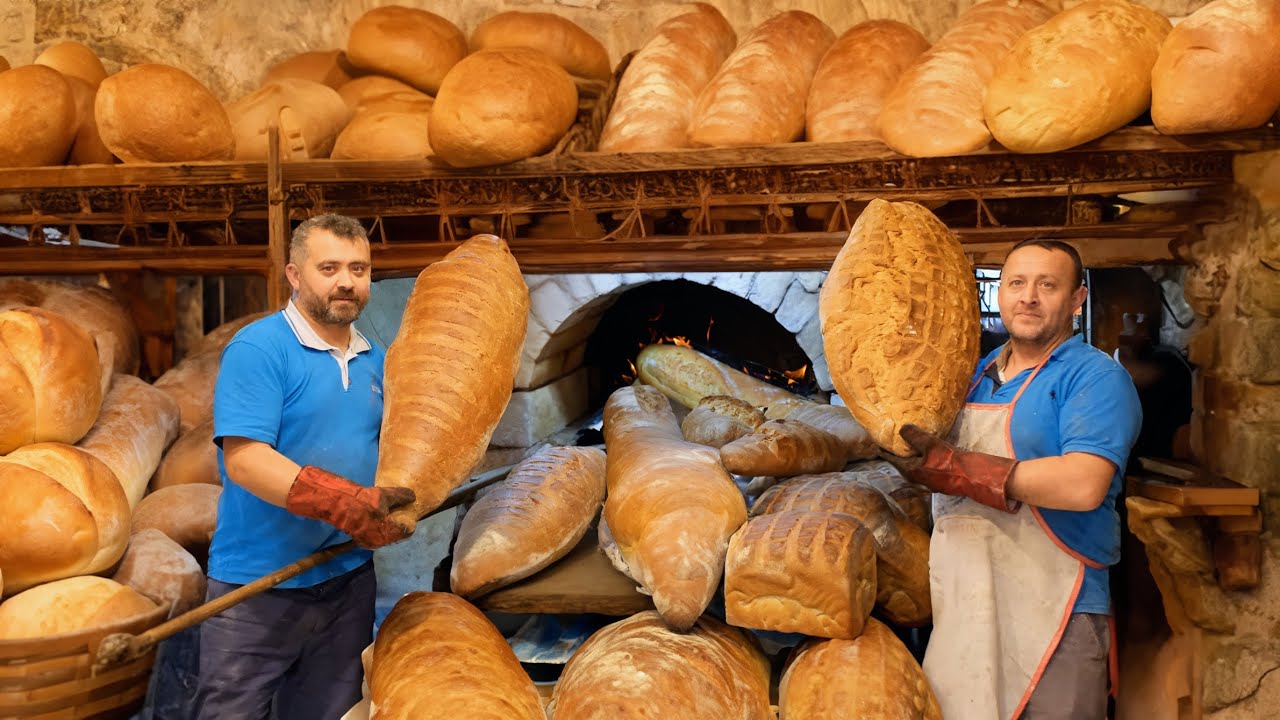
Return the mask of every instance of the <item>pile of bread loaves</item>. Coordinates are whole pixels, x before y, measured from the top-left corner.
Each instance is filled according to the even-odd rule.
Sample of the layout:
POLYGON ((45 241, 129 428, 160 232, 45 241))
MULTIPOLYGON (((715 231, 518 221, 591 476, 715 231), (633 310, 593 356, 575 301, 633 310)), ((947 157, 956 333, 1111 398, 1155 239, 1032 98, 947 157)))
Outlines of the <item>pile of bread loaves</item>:
POLYGON ((138 331, 124 308, 102 288, 57 281, 0 278, 0 376, 7 391, 0 398, 0 597, 0 640, 42 637, 111 624, 162 606, 178 613, 204 601, 204 564, 213 531, 221 488, 209 426, 199 424, 211 416, 212 391, 221 349, 242 322, 207 335, 184 361, 153 385, 137 377, 140 361, 138 331))

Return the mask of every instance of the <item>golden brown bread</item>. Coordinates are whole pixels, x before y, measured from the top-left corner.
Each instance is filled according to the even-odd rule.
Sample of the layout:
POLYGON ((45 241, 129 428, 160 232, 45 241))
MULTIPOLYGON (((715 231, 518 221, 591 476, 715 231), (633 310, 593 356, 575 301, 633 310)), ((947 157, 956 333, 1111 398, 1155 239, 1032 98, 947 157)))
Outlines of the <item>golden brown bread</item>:
POLYGON ((646 611, 605 627, 593 634, 570 659, 557 682, 548 712, 557 720, 647 720, 656 719, 772 720, 774 716, 769 701, 769 663, 756 645, 743 632, 704 615, 687 633, 672 632, 656 612, 646 611))
POLYGON ((0 567, 5 573, 6 592, 12 594, 43 582, 106 570, 118 560, 125 549, 129 533, 129 506, 124 492, 108 467, 92 456, 63 443, 40 443, 24 447, 0 458, 0 567))
POLYGON ((908 69, 885 100, 878 123, 881 135, 889 146, 903 154, 927 157, 953 155, 977 151, 992 140, 983 115, 983 104, 988 84, 997 65, 1021 35, 1052 16, 1052 10, 1035 0, 986 0, 965 10, 943 36, 908 69))
POLYGON ((847 461, 847 446, 835 435, 803 423, 786 419, 766 421, 752 432, 720 448, 720 458, 726 469, 737 475, 784 477, 809 473, 831 472, 842 469, 847 461))
POLYGON ((787 511, 753 517, 731 538, 725 566, 724 598, 727 621, 734 626, 786 632, 796 632, 818 637, 857 638, 875 602, 877 583, 875 546, 870 532, 854 517, 844 513, 812 511, 787 511))
POLYGON ((188 357, 206 353, 220 354, 239 331, 252 322, 272 314, 273 310, 240 317, 225 322, 210 331, 192 345, 188 352, 188 357))
POLYGON ((688 630, 709 604, 722 573, 729 536, 745 521, 746 511, 744 500, 712 449, 684 441, 667 399, 654 388, 641 385, 615 390, 605 405, 603 427, 608 455, 608 493, 603 514, 631 576, 653 597, 655 606, 669 626, 678 631, 688 630))
POLYGON ((439 158, 456 167, 475 167, 508 163, 541 154, 552 148, 574 123, 578 109, 577 88, 569 74, 545 53, 527 47, 478 51, 459 62, 442 84, 431 111, 429 126, 430 145, 439 158))
POLYGON ((621 80, 598 144, 599 152, 642 152, 684 148, 689 146, 688 127, 697 98, 736 46, 737 38, 732 27, 716 7, 701 2, 689 4, 690 10, 662 23, 634 56, 621 80))
POLYGON ((819 307, 824 348, 834 386, 854 416, 880 447, 905 457, 913 452, 898 435, 901 426, 912 423, 933 434, 946 435, 962 407, 970 376, 978 361, 979 313, 973 271, 955 235, 925 207, 909 202, 893 203, 874 199, 856 222, 822 286, 819 307))
POLYGON ((860 482, 861 473, 843 472, 823 475, 800 476, 783 482, 769 489, 752 505, 752 515, 791 511, 821 511, 843 513, 856 517, 871 534, 875 545, 877 572, 876 603, 888 620, 896 625, 913 627, 925 624, 932 618, 929 578, 929 534, 914 524, 896 504, 873 486, 860 482))
POLYGON ((781 13, 758 25, 733 52, 698 97, 689 126, 689 142, 694 147, 711 146, 716 147, 790 142, 802 138, 805 125, 805 104, 813 76, 822 57, 836 38, 832 30, 818 18, 806 12, 795 10, 781 13))
POLYGON ((640 382, 656 388, 672 399, 688 408, 694 408, 705 396, 718 395, 735 397, 757 407, 764 407, 776 402, 800 398, 793 393, 743 373, 690 348, 674 345, 649 345, 641 350, 635 362, 640 382))
POLYGON ((145 597, 127 587, 107 578, 85 576, 64 579, 44 584, 16 595, 0 604, 0 640, 46 637, 109 625, 154 610, 157 606, 145 597))
POLYGON ((102 140, 111 151, 125 163, 150 163, 229 160, 235 156, 235 139, 226 110, 205 86, 189 74, 177 68, 158 64, 142 64, 133 66, 107 78, 100 86, 95 102, 95 112, 102 140))
POLYGON ((906 514, 911 521, 927 533, 932 529, 932 491, 926 487, 914 484, 905 479, 897 469, 885 461, 868 461, 851 465, 847 471, 858 473, 860 481, 875 487, 896 503, 906 514))
POLYGON ((202 564, 207 557, 208 549, 216 524, 221 487, 202 483, 193 483, 162 488, 144 497, 133 512, 130 533, 135 534, 147 529, 157 529, 192 554, 202 564))
POLYGON ((125 308, 107 291, 99 287, 54 280, 9 277, 0 279, 0 311, 20 306, 36 306, 59 314, 75 323, 96 340, 101 358, 110 355, 112 372, 137 374, 140 362, 140 347, 137 327, 125 308))
POLYGON ((150 481, 150 490, 154 491, 169 486, 190 483, 201 483, 215 485, 222 485, 217 460, 217 447, 213 442, 213 422, 210 420, 180 435, 166 452, 150 481))
POLYGON ((29 167, 61 164, 69 151, 79 126, 74 97, 69 85, 60 73, 43 65, 30 65, 0 72, 0 167, 29 167))
POLYGON ((185 612, 203 603, 206 595, 207 583, 205 572, 191 554, 157 529, 146 529, 131 535, 128 547, 112 579, 132 589, 158 605, 170 607, 170 617, 185 612))
MULTIPOLYGON (((633 580, 635 579, 610 530, 605 517, 602 513, 597 521, 597 541, 599 550, 609 559, 612 566, 620 573, 633 580)), ((643 592, 643 588, 637 588, 643 592)))
POLYGON ((1166 134, 1221 132, 1248 129, 1264 125, 1280 106, 1280 49, 1275 41, 1280 35, 1280 4, 1272 0, 1214 0, 1193 13, 1173 28, 1162 45, 1151 75, 1152 85, 1151 115, 1157 130, 1166 134))
POLYGON ((0 55, 0 72, 2 72, 10 69, 11 67, 9 62, 4 56, 0 55))
POLYGON ((430 108, 433 104, 430 97, 422 94, 390 93, 365 101, 337 138, 330 156, 334 159, 394 160, 409 160, 424 159, 435 154, 430 146, 429 129, 430 108))
POLYGON ((532 48, 545 53, 572 75, 588 79, 609 80, 612 76, 612 67, 607 50, 596 38, 572 21, 552 13, 542 12, 507 11, 489 17, 473 30, 470 41, 470 51, 519 47, 532 48))
POLYGON ((834 435, 839 438, 847 449, 847 459, 854 460, 876 457, 877 449, 875 442, 853 416, 847 407, 814 403, 787 404, 779 408, 778 417, 769 419, 786 419, 802 423, 834 435))
POLYGON ((863 633, 853 640, 834 639, 808 642, 800 648, 784 672, 779 689, 779 704, 783 719, 862 720, 870 718, 904 720, 943 720, 940 707, 919 664, 889 628, 874 619, 869 619, 863 633))
POLYGON ((398 512, 397 519, 408 524, 433 508, 466 479, 483 454, 510 398, 526 331, 529 303, 528 288, 506 243, 493 235, 476 235, 419 274, 406 306, 399 333, 387 352, 384 381, 385 400, 376 485, 409 487, 417 493, 414 505, 398 512))
POLYGON ((765 421, 763 413, 745 401, 729 396, 705 396, 698 404, 682 421, 681 428, 684 439, 699 444, 715 448, 719 448, 737 439, 750 434, 765 421))
POLYGON ((471 507, 463 518, 453 550, 453 564, 450 578, 452 591, 465 597, 477 596, 527 577, 550 565, 576 547, 599 510, 605 494, 605 453, 595 448, 555 447, 544 450, 521 462, 505 482, 490 490, 471 507))
POLYGON ((358 71, 347 60, 345 52, 338 49, 323 51, 307 51, 290 56, 271 66, 265 74, 264 83, 285 79, 298 79, 321 83, 336 90, 352 79, 358 71))
POLYGON ((929 47, 929 43, 919 31, 906 24, 891 20, 872 20, 855 25, 839 37, 823 57, 814 75, 806 106, 806 140, 813 142, 833 142, 881 139, 877 123, 885 98, 895 87, 900 77, 929 47))
POLYGON ((387 617, 377 635, 367 681, 373 706, 372 720, 414 720, 449 717, 473 720, 543 720, 545 716, 538 692, 502 635, 480 611, 454 594, 415 591, 401 598, 387 617))
POLYGON ((1151 75, 1161 44, 1171 28, 1169 21, 1157 12, 1126 0, 1088 0, 1057 15, 1020 37, 997 67, 987 87, 984 115, 993 137, 1006 148, 1020 153, 1056 152, 1087 142, 1125 125, 1148 109, 1151 99, 1151 75))
POLYGON ((43 50, 35 59, 33 63, 53 68, 66 77, 79 79, 96 89, 107 76, 107 72, 98 56, 92 49, 81 43, 67 40, 56 43, 43 50))
POLYGON ((102 402, 102 370, 93 339, 79 327, 60 314, 39 308, 27 307, 0 313, 0 387, 5 389, 0 395, 0 454, 6 454, 22 446, 40 442, 75 443, 87 433, 97 418, 102 402))
POLYGON ((97 421, 91 430, 77 443, 77 447, 95 456, 110 468, 124 489, 131 508, 136 507, 146 492, 149 481, 159 465, 166 449, 179 435, 180 411, 176 403, 162 390, 134 376, 117 374, 106 397, 97 421))
POLYGON ((338 92, 350 110, 354 112, 369 99, 393 93, 412 93, 425 98, 430 98, 431 96, 418 90, 412 86, 399 80, 393 78, 377 75, 367 75, 352 80, 338 88, 338 92))
POLYGON ((180 407, 180 429, 184 434, 197 426, 212 420, 213 397, 221 358, 221 350, 189 355, 159 377, 153 384, 168 394, 180 407))
POLYGON ((328 158, 336 138, 351 117, 351 112, 337 91, 321 83, 299 79, 281 79, 268 82, 255 91, 228 105, 227 110, 235 135, 236 160, 266 160, 268 152, 268 133, 270 125, 278 124, 284 133, 286 117, 294 118, 301 124, 292 130, 300 133, 304 141, 307 158, 328 158), (283 108, 292 108, 292 115, 282 115, 283 108))
POLYGON ((370 9, 352 24, 347 45, 347 58, 353 66, 365 71, 397 78, 424 92, 435 94, 447 74, 467 53, 467 39, 456 26, 445 18, 424 10, 393 5, 370 9))
POLYGON ((67 164, 111 164, 115 162, 114 156, 103 142, 99 133, 94 108, 96 96, 96 87, 83 80, 73 77, 65 77, 75 102, 77 119, 77 130, 67 160, 67 164))

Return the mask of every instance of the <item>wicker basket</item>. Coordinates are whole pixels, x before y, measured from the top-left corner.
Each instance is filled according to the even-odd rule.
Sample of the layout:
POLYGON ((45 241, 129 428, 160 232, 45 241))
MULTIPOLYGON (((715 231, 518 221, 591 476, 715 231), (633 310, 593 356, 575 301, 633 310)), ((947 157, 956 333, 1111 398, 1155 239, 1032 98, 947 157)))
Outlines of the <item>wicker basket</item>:
POLYGON ((128 718, 142 708, 155 656, 153 652, 95 677, 90 672, 100 641, 112 633, 139 634, 166 620, 170 608, 160 607, 143 615, 106 626, 78 632, 40 638, 0 641, 0 720, 11 718, 50 720, 78 720, 86 718, 128 718))

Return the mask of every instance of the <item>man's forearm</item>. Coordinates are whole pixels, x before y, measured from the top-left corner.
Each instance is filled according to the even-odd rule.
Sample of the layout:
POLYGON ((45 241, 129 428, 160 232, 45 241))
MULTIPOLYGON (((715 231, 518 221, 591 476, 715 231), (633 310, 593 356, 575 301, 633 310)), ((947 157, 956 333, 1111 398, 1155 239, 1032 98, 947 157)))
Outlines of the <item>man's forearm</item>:
POLYGON ((257 497, 276 506, 285 507, 289 491, 301 467, 265 443, 238 437, 228 437, 223 440, 224 460, 229 478, 257 497))
POLYGON ((1042 508, 1075 511, 1089 511, 1098 507, 1105 498, 1115 471, 1115 465, 1100 456, 1079 452, 1019 462, 1006 488, 1008 497, 1042 508))

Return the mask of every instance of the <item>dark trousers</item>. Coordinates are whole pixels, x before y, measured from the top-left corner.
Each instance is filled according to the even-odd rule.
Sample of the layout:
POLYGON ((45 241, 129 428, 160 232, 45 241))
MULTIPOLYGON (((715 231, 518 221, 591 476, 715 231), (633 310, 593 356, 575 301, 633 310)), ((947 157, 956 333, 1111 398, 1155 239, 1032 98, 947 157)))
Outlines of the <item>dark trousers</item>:
POLYGON ((1051 657, 1039 682, 1021 716, 1021 720, 1102 720, 1106 718, 1109 674, 1110 624, 1106 614, 1072 614, 1057 649, 1051 657))
MULTIPOLYGON (((275 703, 275 716, 281 720, 337 720, 361 698, 362 669, 359 655, 372 640, 375 605, 375 576, 372 561, 354 571, 309 588, 271 590, 235 606, 202 624, 200 635, 200 672, 196 701, 200 720, 267 720, 275 703)), ((210 579, 207 600, 219 597, 239 587, 210 579)))

